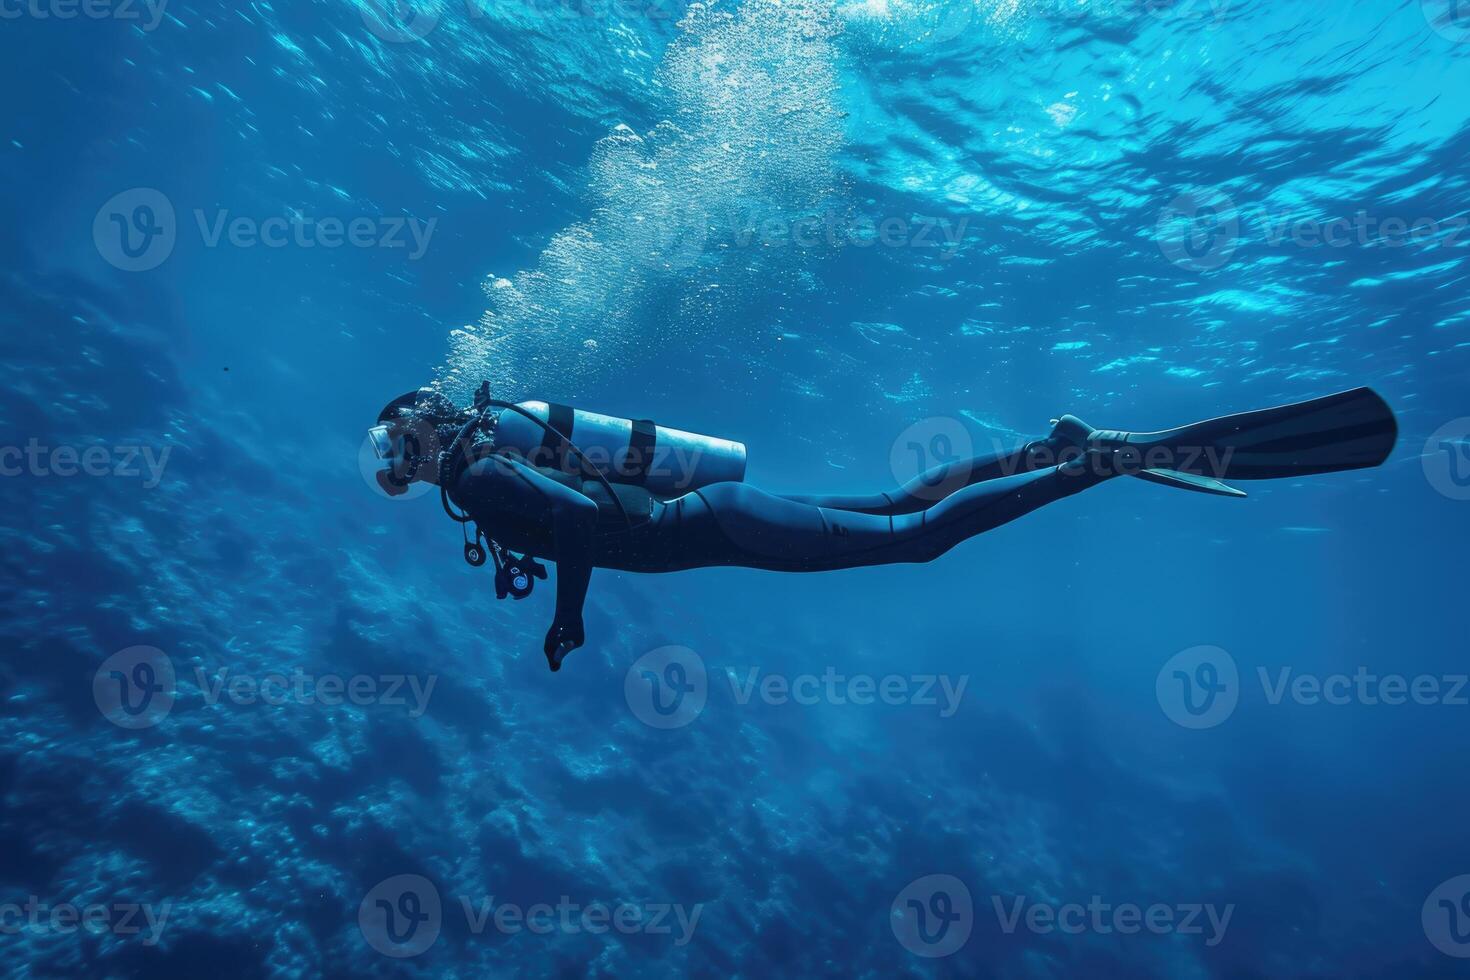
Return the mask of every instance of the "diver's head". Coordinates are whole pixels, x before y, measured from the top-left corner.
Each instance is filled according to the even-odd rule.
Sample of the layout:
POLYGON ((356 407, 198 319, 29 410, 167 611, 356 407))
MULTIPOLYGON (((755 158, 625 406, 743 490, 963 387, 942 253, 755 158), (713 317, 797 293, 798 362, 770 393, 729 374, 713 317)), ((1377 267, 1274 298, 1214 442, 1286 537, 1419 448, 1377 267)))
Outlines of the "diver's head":
POLYGON ((376 425, 369 430, 369 437, 376 455, 382 463, 375 476, 379 487, 392 497, 407 493, 409 486, 416 481, 438 483, 439 451, 452 442, 457 429, 466 416, 447 397, 427 388, 404 394, 388 403, 379 414, 376 425))

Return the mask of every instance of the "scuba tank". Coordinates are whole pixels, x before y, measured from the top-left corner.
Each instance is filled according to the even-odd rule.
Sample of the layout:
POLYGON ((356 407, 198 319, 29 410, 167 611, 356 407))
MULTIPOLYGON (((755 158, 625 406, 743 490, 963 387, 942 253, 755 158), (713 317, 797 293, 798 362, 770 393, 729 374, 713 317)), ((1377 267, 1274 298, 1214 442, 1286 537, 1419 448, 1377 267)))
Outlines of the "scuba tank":
MULTIPOLYGON (((620 513, 627 533, 634 533, 633 522, 611 483, 641 486, 654 495, 672 497, 719 481, 743 482, 747 454, 744 444, 660 426, 646 420, 621 419, 534 400, 517 404, 492 399, 487 380, 474 393, 473 408, 454 419, 459 427, 437 459, 441 504, 446 514, 461 526, 466 563, 481 568, 489 557, 495 561, 497 598, 525 599, 531 593, 536 580, 548 577, 545 567, 528 553, 519 558, 485 535, 477 523, 472 541, 467 526, 474 521, 469 514, 455 513, 447 490, 466 464, 466 451, 477 432, 490 438, 494 451, 520 455, 533 465, 580 473, 601 483, 620 513)), ((378 417, 385 440, 389 436, 383 423, 392 420, 404 405, 417 405, 420 394, 412 392, 389 404, 378 417)))
POLYGON ((719 482, 743 482, 746 466, 746 447, 741 443, 666 427, 647 420, 623 419, 540 401, 527 401, 500 412, 494 430, 494 448, 520 455, 532 465, 574 473, 590 464, 610 482, 643 487, 657 497, 673 497, 719 482), (568 453, 569 442, 581 453, 568 453))

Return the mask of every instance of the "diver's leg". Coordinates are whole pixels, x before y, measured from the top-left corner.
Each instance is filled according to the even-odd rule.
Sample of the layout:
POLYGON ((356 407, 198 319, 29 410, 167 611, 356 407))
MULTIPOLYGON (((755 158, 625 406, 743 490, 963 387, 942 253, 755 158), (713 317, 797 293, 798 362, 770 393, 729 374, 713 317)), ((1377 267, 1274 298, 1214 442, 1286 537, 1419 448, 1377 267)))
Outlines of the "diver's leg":
POLYGON ((955 492, 976 484, 1044 469, 1084 454, 1091 458, 1088 464, 1119 474, 1127 473, 1172 486, 1231 496, 1244 496, 1242 492, 1218 481, 1292 478, 1378 466, 1386 460, 1396 444, 1397 424, 1390 407, 1372 389, 1360 388, 1309 401, 1212 419, 1160 432, 1097 431, 1074 416, 1062 416, 1049 436, 1011 453, 954 462, 923 474, 893 492, 865 496, 809 495, 788 497, 794 502, 862 514, 896 516, 925 511, 955 492))
POLYGON ((1043 506, 1081 492, 1112 478, 1115 474, 1084 457, 1064 464, 970 486, 946 498, 927 510, 894 519, 897 543, 885 561, 924 562, 935 559, 963 541, 1017 519, 1043 506))
POLYGON ((931 468, 890 492, 865 495, 782 495, 791 501, 830 509, 885 516, 915 513, 929 508, 956 492, 972 485, 1052 467, 1065 460, 1069 449, 1075 453, 1080 442, 1089 430, 1075 430, 1058 422, 1051 435, 1028 443, 1013 451, 957 460, 931 468))
POLYGON ((1108 478, 1093 469, 1079 466, 1047 468, 972 484, 926 510, 900 515, 876 515, 816 506, 769 494, 745 484, 715 484, 666 505, 657 527, 664 545, 664 571, 716 565, 733 565, 779 571, 821 571, 869 565, 930 561, 966 539, 1018 518, 1046 504, 1081 491, 1108 478))
POLYGON ((1027 454, 1023 451, 954 461, 932 468, 890 491, 863 495, 824 494, 808 495, 782 495, 793 502, 837 510, 886 516, 911 513, 925 509, 966 486, 1027 471, 1027 454))
POLYGON ((1074 416, 1062 416, 1049 436, 1012 452, 953 462, 926 472, 894 491, 871 495, 793 495, 785 498, 793 502, 859 514, 898 516, 920 512, 973 485, 1045 469, 1086 453, 1091 465, 1179 487, 1232 496, 1244 494, 1218 481, 1292 478, 1382 465, 1396 445, 1397 425, 1392 411, 1378 394, 1364 387, 1300 403, 1216 418, 1161 432, 1129 432, 1093 429, 1074 416))

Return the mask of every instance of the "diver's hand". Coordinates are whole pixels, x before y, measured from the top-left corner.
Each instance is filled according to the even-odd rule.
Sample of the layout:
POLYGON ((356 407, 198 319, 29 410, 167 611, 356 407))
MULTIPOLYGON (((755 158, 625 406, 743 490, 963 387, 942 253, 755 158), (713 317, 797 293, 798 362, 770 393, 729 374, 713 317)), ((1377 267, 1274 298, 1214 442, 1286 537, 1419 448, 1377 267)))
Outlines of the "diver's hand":
POLYGON ((583 622, 579 618, 574 621, 555 621, 547 634, 543 647, 550 669, 554 672, 560 669, 563 658, 573 650, 583 645, 585 641, 583 622))

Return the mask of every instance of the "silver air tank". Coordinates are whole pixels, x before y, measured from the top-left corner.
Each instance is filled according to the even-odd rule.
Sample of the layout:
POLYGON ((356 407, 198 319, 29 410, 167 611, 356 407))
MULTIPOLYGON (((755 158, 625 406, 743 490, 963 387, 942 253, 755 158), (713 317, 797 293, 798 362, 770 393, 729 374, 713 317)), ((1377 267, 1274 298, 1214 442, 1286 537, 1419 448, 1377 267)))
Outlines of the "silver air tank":
MULTIPOLYGON (((741 443, 669 428, 646 420, 623 419, 540 401, 525 401, 518 406, 567 437, 610 482, 641 486, 659 497, 674 497, 717 482, 743 482, 746 464, 746 447, 741 443)), ((571 472, 580 469, 575 453, 567 450, 564 443, 513 410, 501 410, 494 439, 496 448, 519 454, 534 465, 571 472)))

